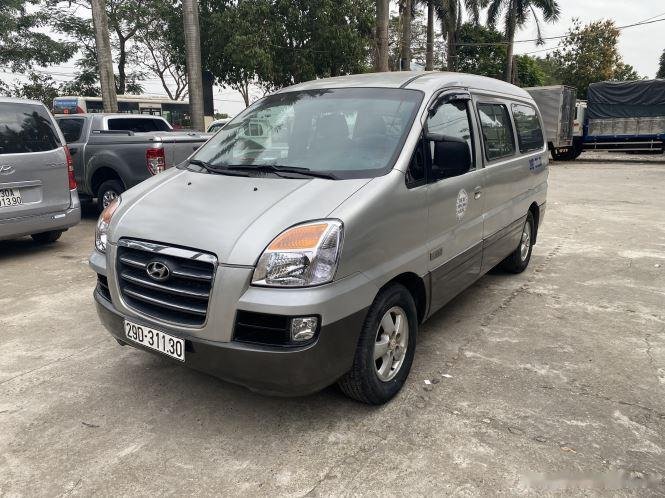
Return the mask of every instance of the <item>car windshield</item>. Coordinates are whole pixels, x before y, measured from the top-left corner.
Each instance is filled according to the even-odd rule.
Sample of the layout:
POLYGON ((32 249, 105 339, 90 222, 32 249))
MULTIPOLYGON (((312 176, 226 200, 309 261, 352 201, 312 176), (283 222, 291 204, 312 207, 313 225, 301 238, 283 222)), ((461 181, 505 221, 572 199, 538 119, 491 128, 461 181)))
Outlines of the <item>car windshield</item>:
POLYGON ((384 174, 392 168, 410 129, 423 95, 420 91, 401 89, 375 88, 341 88, 279 93, 260 100, 235 118, 197 152, 193 159, 215 168, 242 167, 250 172, 254 168, 264 171, 268 167, 295 168, 328 174, 336 179, 372 177, 384 174))

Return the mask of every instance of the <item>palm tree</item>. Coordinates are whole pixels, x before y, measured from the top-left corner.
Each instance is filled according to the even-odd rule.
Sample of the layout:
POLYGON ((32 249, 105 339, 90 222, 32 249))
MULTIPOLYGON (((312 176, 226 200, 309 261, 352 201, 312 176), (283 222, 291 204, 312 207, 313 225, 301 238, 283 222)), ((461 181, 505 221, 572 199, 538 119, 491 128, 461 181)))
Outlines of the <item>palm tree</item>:
POLYGON ((441 23, 444 40, 446 40, 447 50, 446 66, 448 71, 456 71, 457 65, 457 55, 458 33, 462 23, 464 7, 470 13, 474 23, 478 23, 480 12, 480 8, 484 6, 487 0, 437 0, 435 8, 438 17, 441 23))
POLYGON ((409 71, 411 68, 411 25, 413 14, 414 2, 411 0, 403 0, 401 7, 401 24, 402 28, 400 66, 401 71, 409 71))
POLYGON ((539 20, 535 9, 542 11, 543 19, 547 22, 555 21, 559 18, 560 10, 557 0, 484 0, 489 6, 487 14, 488 24, 492 27, 496 26, 497 22, 502 14, 504 15, 505 29, 505 36, 507 44, 507 58, 504 76, 506 81, 511 82, 513 78, 513 63, 514 39, 516 31, 528 21, 531 13, 536 22, 538 43, 543 43, 539 20))
POLYGON ((375 70, 381 72, 389 70, 389 41, 388 36, 389 14, 389 0, 376 0, 376 31, 375 36, 377 55, 376 53, 375 70))
POLYGON ((201 131, 205 130, 204 115, 201 53, 198 7, 198 0, 183 0, 182 2, 186 55, 186 63, 187 67, 189 96, 191 115, 191 128, 201 131))
POLYGON ((425 70, 429 71, 433 70, 434 53, 434 18, 435 14, 434 9, 434 0, 425 0, 427 7, 427 20, 426 43, 425 70))

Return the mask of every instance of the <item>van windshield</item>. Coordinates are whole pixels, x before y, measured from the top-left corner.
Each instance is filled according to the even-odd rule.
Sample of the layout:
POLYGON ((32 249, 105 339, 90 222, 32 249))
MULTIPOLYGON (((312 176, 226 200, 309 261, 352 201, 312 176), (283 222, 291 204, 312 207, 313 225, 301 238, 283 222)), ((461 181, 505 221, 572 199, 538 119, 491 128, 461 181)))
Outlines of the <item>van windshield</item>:
POLYGON ((280 93, 266 97, 248 108, 229 123, 197 152, 193 159, 218 168, 233 166, 242 167, 251 172, 253 166, 264 171, 266 167, 305 168, 313 172, 326 173, 337 179, 373 177, 383 175, 392 168, 410 129, 423 95, 420 91, 401 89, 375 88, 339 88, 280 93))

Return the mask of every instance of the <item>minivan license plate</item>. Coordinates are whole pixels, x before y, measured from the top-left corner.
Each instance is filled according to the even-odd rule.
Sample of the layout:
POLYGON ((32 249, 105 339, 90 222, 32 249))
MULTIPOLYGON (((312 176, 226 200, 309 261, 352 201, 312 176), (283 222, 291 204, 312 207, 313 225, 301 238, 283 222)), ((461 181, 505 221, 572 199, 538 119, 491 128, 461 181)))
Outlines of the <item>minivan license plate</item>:
POLYGON ((4 207, 8 207, 17 206, 22 204, 22 199, 20 189, 16 188, 0 188, 0 208, 4 207))
POLYGON ((185 341, 178 338, 157 330, 125 320, 124 325, 126 337, 132 341, 184 362, 185 360, 185 341))

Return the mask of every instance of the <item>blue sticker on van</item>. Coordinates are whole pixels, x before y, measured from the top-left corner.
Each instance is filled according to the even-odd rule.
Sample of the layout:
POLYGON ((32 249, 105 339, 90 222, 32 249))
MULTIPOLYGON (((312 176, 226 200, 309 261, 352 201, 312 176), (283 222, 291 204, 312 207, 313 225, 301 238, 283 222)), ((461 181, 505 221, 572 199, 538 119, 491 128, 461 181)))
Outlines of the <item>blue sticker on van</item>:
POLYGON ((529 168, 531 171, 535 171, 540 169, 541 167, 542 169, 542 158, 539 156, 529 159, 529 168))

